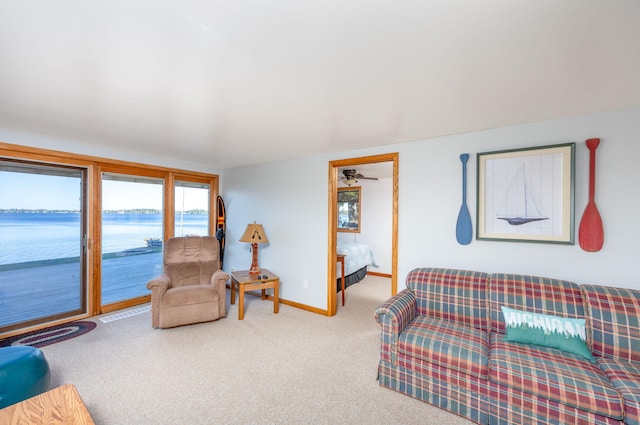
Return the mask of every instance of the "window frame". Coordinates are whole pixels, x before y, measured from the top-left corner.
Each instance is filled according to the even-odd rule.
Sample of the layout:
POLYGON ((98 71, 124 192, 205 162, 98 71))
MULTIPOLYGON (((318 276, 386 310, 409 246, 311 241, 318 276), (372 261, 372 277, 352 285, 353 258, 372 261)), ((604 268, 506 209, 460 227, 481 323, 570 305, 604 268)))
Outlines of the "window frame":
POLYGON ((103 172, 164 179, 163 222, 163 236, 165 240, 174 236, 175 215, 174 184, 175 180, 209 184, 209 207, 208 234, 211 235, 215 228, 214 220, 217 215, 217 198, 219 194, 219 175, 172 168, 93 156, 0 142, 0 158, 39 162, 45 165, 64 165, 85 168, 87 173, 86 196, 87 242, 87 266, 85 271, 87 278, 87 309, 86 313, 46 323, 47 326, 93 316, 145 303, 150 301, 150 295, 103 306, 100 301, 101 257, 101 215, 102 210, 101 195, 102 176, 103 172))

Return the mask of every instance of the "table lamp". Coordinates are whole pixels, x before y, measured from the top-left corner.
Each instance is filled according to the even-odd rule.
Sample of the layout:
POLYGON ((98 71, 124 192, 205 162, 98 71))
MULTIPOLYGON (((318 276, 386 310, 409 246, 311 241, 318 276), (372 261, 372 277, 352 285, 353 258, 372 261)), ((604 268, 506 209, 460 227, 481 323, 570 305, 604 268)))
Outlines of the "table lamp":
POLYGON ((265 233, 262 225, 254 223, 248 225, 239 241, 244 242, 251 243, 252 256, 252 260, 251 267, 249 271, 250 274, 257 274, 261 271, 258 266, 258 243, 269 243, 265 233))

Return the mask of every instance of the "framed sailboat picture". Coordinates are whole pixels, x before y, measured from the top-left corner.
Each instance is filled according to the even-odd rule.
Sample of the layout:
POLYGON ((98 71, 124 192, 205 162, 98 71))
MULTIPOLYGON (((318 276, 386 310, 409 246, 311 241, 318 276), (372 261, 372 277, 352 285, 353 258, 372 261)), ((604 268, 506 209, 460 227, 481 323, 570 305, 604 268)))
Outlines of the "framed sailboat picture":
POLYGON ((477 239, 568 244, 574 244, 574 183, 575 143, 481 153, 477 154, 477 239))

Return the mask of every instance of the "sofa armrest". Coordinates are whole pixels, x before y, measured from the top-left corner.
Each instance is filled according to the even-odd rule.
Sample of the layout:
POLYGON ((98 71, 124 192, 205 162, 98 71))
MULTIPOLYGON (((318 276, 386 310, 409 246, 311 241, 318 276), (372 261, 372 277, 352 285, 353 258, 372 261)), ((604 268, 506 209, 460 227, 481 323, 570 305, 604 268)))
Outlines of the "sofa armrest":
POLYGON ((211 278, 211 284, 217 287, 222 284, 226 287, 226 282, 230 279, 230 275, 222 270, 218 269, 213 274, 211 278))
POLYGON ((414 318, 416 314, 416 299, 414 294, 410 289, 405 289, 388 300, 377 308, 374 314, 375 319, 381 326, 381 359, 393 364, 397 364, 397 352, 399 335, 408 325, 414 318))
POLYGON ((170 280, 168 275, 162 274, 148 281, 146 285, 147 289, 151 290, 153 294, 163 295, 169 287, 170 285, 170 280))
POLYGON ((147 289, 151 290, 151 302, 152 324, 152 328, 159 328, 159 316, 160 304, 162 297, 167 290, 170 286, 170 280, 168 275, 162 274, 148 281, 146 285, 147 289))
POLYGON ((220 317, 226 317, 226 282, 230 279, 230 275, 220 269, 217 269, 213 274, 211 278, 211 284, 218 290, 219 296, 219 311, 220 317))

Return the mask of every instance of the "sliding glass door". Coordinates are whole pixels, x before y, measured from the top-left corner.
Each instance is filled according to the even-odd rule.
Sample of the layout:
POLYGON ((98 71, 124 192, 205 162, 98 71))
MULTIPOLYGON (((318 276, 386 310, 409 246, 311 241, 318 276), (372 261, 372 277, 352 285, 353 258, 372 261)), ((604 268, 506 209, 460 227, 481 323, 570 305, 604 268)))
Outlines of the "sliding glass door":
POLYGON ((23 161, 0 160, 0 332, 7 331, 85 313, 87 304, 85 271, 86 263, 84 242, 86 238, 85 201, 86 169, 42 164, 23 161))
POLYGON ((146 286, 147 281, 162 273, 163 215, 163 179, 108 173, 102 173, 102 237, 101 302, 103 306, 144 296, 150 293, 146 286))

